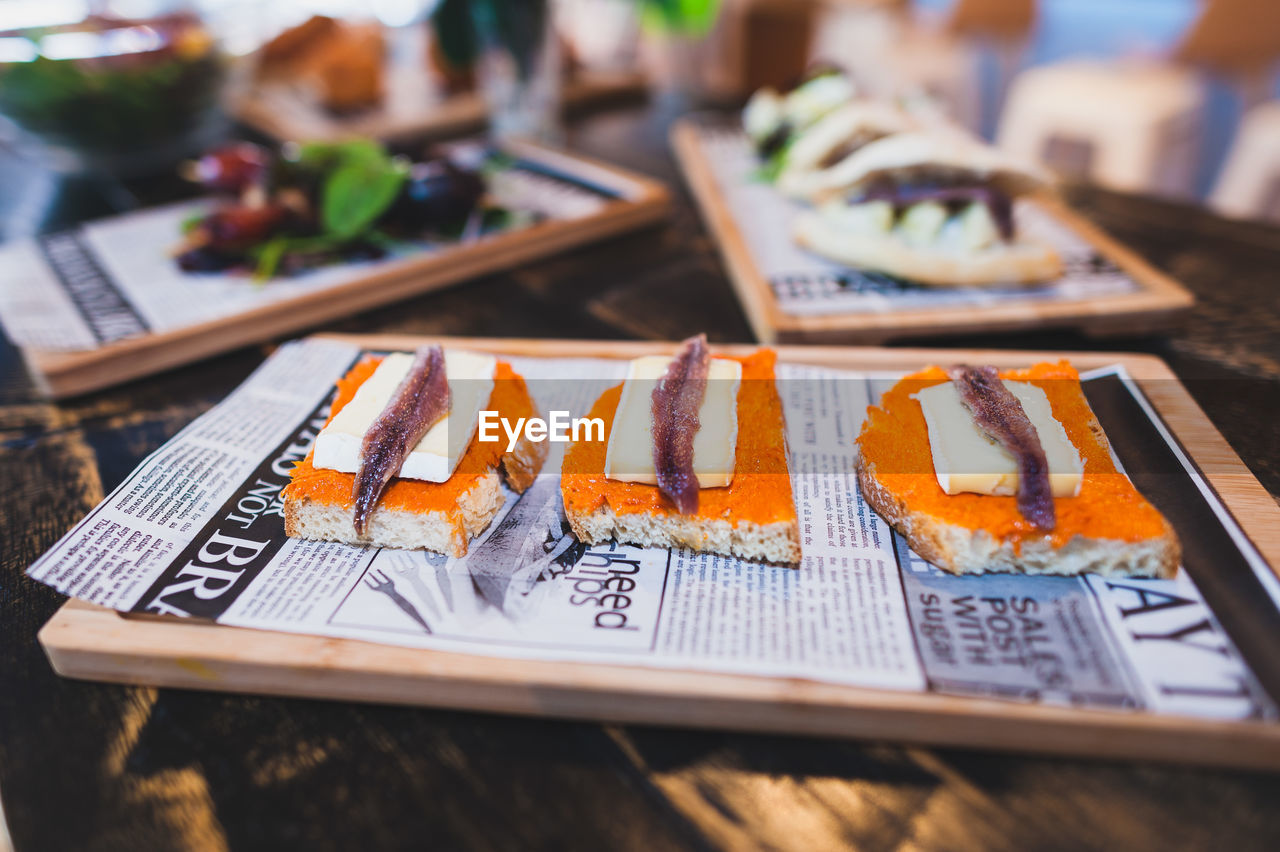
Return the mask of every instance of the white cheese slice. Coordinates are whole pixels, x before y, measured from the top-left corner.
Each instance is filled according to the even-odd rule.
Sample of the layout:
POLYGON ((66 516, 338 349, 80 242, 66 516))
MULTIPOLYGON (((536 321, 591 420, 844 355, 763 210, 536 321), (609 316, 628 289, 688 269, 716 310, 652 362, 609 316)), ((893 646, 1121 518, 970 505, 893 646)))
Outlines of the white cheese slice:
MULTIPOLYGON (((448 481, 475 434, 480 408, 487 404, 493 391, 496 360, 493 356, 459 350, 445 350, 445 364, 451 399, 449 413, 425 434, 403 463, 398 474, 402 478, 438 482, 448 481)), ((386 357, 371 376, 359 387, 351 400, 320 433, 315 444, 314 467, 349 473, 357 473, 361 460, 361 445, 365 434, 381 414, 415 359, 410 353, 392 353, 386 357)))
MULTIPOLYGON (((954 382, 946 382, 919 391, 915 396, 922 408, 927 426, 935 473, 939 484, 945 493, 952 495, 964 492, 1007 496, 1016 494, 1019 479, 1015 457, 987 437, 964 406, 954 382)), ((1054 418, 1049 400, 1042 389, 1030 383, 1005 381, 1004 385, 1019 401, 1037 432, 1048 462, 1051 489, 1054 497, 1073 497, 1078 495, 1082 480, 1083 463, 1060 422, 1054 418)))
MULTIPOLYGON (((653 424, 651 398, 653 390, 670 365, 671 359, 664 356, 648 356, 631 361, 614 419, 606 454, 605 477, 621 481, 657 485, 653 456, 653 424)), ((699 413, 700 426, 693 439, 693 466, 700 488, 724 487, 730 484, 733 477, 738 427, 737 416, 737 400, 742 374, 741 362, 713 357, 710 362, 705 394, 699 413)))

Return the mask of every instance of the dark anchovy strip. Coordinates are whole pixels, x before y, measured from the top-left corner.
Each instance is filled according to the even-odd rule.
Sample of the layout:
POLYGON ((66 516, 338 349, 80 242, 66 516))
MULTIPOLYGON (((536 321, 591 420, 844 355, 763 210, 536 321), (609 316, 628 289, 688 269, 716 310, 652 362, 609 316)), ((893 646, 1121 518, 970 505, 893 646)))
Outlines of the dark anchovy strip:
POLYGON ((449 413, 451 399, 442 347, 438 346, 418 348, 413 364, 394 392, 387 405, 366 433, 362 441, 360 466, 354 479, 353 496, 355 502, 354 525, 357 534, 364 535, 370 515, 392 478, 396 476, 405 460, 428 430, 449 413))
POLYGON ((927 201, 935 201, 948 207, 958 209, 970 203, 982 203, 988 208, 1003 241, 1011 241, 1014 235, 1014 224, 1012 212, 1012 202, 1008 195, 993 187, 980 185, 951 185, 944 183, 897 184, 885 181, 876 183, 850 198, 850 204, 881 200, 891 203, 897 213, 912 205, 927 201))
POLYGON ((676 357, 652 392, 653 440, 653 456, 658 486, 682 514, 693 514, 698 508, 699 486, 693 467, 693 440, 700 426, 698 413, 705 395, 710 357, 705 335, 699 335, 685 341, 676 357))
POLYGON ((836 63, 824 60, 820 60, 809 65, 800 75, 795 78, 785 90, 789 94, 804 85, 825 76, 841 76, 845 74, 844 68, 836 63))
POLYGON ((817 169, 826 169, 832 167, 868 144, 891 134, 874 128, 863 128, 855 132, 841 143, 827 153, 817 164, 817 169))
POLYGON ((982 431, 1014 456, 1019 474, 1017 505, 1021 514, 1037 528, 1048 531, 1056 526, 1056 517, 1049 476, 1048 462, 1037 432, 1019 401, 1000 381, 997 369, 992 366, 974 367, 958 364, 947 371, 957 388, 962 402, 982 431))

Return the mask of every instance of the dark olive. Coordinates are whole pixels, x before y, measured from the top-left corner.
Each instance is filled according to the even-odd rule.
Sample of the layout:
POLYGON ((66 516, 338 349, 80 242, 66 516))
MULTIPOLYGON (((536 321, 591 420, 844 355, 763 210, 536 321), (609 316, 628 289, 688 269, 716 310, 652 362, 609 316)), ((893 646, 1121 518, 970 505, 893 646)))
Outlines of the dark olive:
POLYGON ((178 265, 184 272, 195 273, 205 273, 220 272, 239 265, 245 261, 242 254, 218 251, 208 247, 199 247, 188 250, 179 255, 176 260, 178 265))
POLYGON ((480 175, 459 167, 447 159, 442 158, 413 164, 399 196, 382 219, 382 224, 394 230, 409 233, 438 232, 459 228, 472 213, 485 191, 485 184, 480 175))
POLYGON ((380 245, 365 241, 358 241, 343 248, 340 253, 343 259, 351 261, 372 261, 384 258, 387 253, 386 249, 380 245))

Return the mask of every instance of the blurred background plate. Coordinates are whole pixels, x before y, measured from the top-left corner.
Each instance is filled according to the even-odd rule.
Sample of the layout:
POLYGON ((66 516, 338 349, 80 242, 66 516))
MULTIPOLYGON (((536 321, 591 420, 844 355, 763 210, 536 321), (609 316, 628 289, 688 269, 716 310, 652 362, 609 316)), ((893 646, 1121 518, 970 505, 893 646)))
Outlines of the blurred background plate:
MULTIPOLYGON (((0 35, 0 138, 28 157, 62 172, 89 172, 128 176, 164 168, 210 144, 226 131, 217 103, 226 77, 226 62, 215 40, 196 16, 182 12, 143 18, 97 15, 51 26, 10 29, 0 35)), ((0 13, 0 28, 7 18, 0 13)))

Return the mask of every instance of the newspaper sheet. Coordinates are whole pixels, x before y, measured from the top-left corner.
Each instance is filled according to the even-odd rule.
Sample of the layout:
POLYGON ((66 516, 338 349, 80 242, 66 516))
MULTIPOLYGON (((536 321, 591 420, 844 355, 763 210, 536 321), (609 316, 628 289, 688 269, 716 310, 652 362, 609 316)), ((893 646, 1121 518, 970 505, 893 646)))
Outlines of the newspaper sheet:
POLYGON ((770 283, 782 312, 794 315, 885 312, 966 306, 981 307, 1011 301, 1070 301, 1126 294, 1139 289, 1133 280, 1042 207, 1024 200, 1015 204, 1014 216, 1020 233, 1055 247, 1063 261, 1064 273, 1059 280, 1036 286, 930 287, 870 271, 852 269, 802 249, 792 240, 792 222, 803 206, 782 196, 773 186, 755 176, 761 165, 744 133, 735 128, 711 124, 699 126, 699 139, 707 164, 761 275, 770 283))
MULTIPOLYGON (((401 245, 381 260, 337 264, 263 284, 242 273, 184 273, 171 258, 172 247, 181 239, 183 222, 209 208, 209 201, 194 201, 152 208, 95 222, 73 229, 0 245, 0 324, 16 346, 45 350, 90 350, 128 338, 174 330, 230 317, 342 285, 431 252, 449 251, 450 243, 401 245)), ((516 159, 490 173, 490 193, 500 206, 556 220, 587 218, 602 209, 612 197, 612 192, 533 162, 516 159)), ((453 146, 450 155, 457 161, 479 168, 492 152, 470 142, 453 146)))
MULTIPOLYGON (((363 355, 356 345, 314 338, 285 345, 233 394, 161 447, 30 569, 31 576, 79 598, 121 610, 213 619, 223 624, 479 654, 805 678, 834 683, 1234 719, 1275 716, 1275 709, 1184 571, 1172 580, 947 575, 915 556, 862 499, 853 472, 854 440, 866 410, 892 378, 780 363, 777 384, 784 406, 804 558, 797 568, 689 552, 577 541, 564 518, 558 476, 564 444, 553 444, 542 476, 522 496, 510 492, 500 513, 463 558, 291 539, 283 535, 281 492, 293 463, 306 456, 330 408, 333 382, 363 355)), ((626 374, 624 361, 512 358, 541 408, 585 414, 600 392, 626 374)), ((1126 378, 1118 368, 1095 373, 1088 382, 1126 378)))

